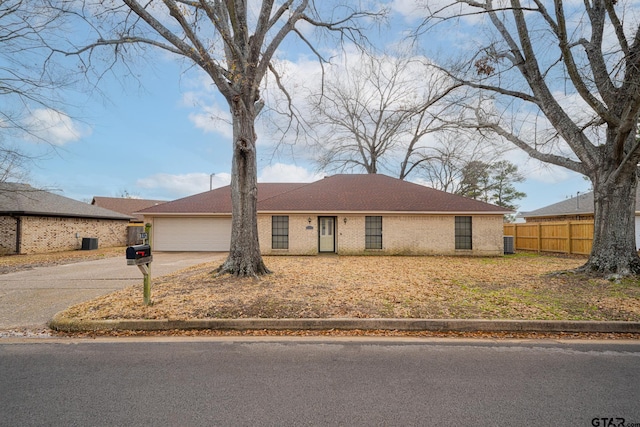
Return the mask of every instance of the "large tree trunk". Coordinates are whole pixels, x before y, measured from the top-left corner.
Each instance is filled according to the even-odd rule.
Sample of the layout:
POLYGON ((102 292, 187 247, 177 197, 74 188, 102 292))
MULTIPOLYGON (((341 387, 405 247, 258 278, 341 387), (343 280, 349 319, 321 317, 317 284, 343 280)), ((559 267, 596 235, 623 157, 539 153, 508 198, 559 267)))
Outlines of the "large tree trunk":
POLYGON ((264 263, 260 252, 257 225, 257 167, 255 121, 256 113, 254 103, 247 105, 241 97, 237 95, 230 104, 233 117, 233 147, 231 183, 232 211, 232 227, 231 244, 228 258, 218 270, 219 274, 228 273, 240 276, 257 276, 270 273, 264 263))
POLYGON ((627 168, 625 172, 620 174, 614 182, 594 180, 594 232, 593 247, 588 262, 580 269, 590 272, 596 272, 607 275, 616 275, 623 276, 640 273, 640 259, 637 252, 635 240, 635 211, 637 180, 635 168, 627 168))

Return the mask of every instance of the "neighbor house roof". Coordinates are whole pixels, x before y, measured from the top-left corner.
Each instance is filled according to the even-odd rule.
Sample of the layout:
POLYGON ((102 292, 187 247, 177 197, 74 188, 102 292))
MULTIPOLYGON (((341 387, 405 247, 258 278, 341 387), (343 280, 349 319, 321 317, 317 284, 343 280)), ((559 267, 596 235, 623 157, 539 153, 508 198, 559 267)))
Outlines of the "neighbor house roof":
MULTIPOLYGON (((339 174, 311 183, 258 183, 258 212, 398 212, 443 213, 505 214, 512 212, 505 208, 437 190, 424 186, 378 174, 339 174)), ((227 213, 231 213, 231 195, 228 186, 143 210, 144 215, 227 213)))
MULTIPOLYGON (((551 205, 532 211, 526 212, 521 212, 518 216, 523 218, 546 217, 577 215, 594 215, 594 197, 593 192, 587 192, 551 205)), ((640 186, 637 187, 636 194, 636 212, 640 212, 640 186)))
POLYGON ((105 197, 95 196, 90 204, 100 207, 127 215, 141 221, 143 220, 143 215, 135 215, 135 212, 164 203, 167 201, 161 200, 140 199, 130 198, 125 198, 105 197))
POLYGON ((0 183, 0 214, 4 215, 27 216, 45 216, 78 217, 84 218, 129 220, 130 216, 78 201, 46 191, 34 188, 27 184, 11 183, 0 183))

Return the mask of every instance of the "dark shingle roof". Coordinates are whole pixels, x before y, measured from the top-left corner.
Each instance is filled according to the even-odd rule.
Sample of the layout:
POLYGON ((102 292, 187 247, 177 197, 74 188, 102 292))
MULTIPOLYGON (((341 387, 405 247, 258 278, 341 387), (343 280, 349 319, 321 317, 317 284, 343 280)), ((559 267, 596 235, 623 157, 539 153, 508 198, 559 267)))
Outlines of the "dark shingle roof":
POLYGON ((92 205, 134 217, 139 220, 143 219, 142 215, 135 215, 135 212, 164 203, 167 201, 161 200, 140 199, 128 198, 120 198, 95 196, 92 201, 92 205))
POLYGON ((455 195, 417 184, 378 174, 341 174, 328 177, 287 193, 278 195, 259 203, 259 210, 268 211, 383 211, 410 212, 449 212, 508 213, 507 209, 479 201, 455 195))
MULTIPOLYGON (((523 218, 538 217, 546 217, 570 215, 594 215, 594 197, 593 192, 588 192, 551 205, 532 211, 526 212, 521 212, 518 216, 523 218)), ((635 211, 640 213, 640 184, 636 190, 636 204, 635 211)))
MULTIPOLYGON (((162 213, 222 213, 231 214, 231 193, 230 186, 226 186, 209 191, 162 204, 138 211, 143 214, 162 213)), ((308 184, 302 183, 262 183, 258 185, 258 201, 265 199, 278 194, 286 192, 308 184)))
POLYGON ((577 215, 594 214, 594 201, 593 192, 588 193, 582 194, 536 210, 527 212, 521 212, 518 216, 522 218, 573 215, 577 215))
POLYGON ((0 183, 0 214, 72 217, 129 220, 130 216, 88 204, 42 190, 34 188, 26 184, 10 183, 0 183))
MULTIPOLYGON (((311 183, 284 183, 258 184, 258 212, 301 212, 344 212, 348 211, 381 212, 461 213, 506 214, 512 212, 501 207, 437 190, 424 186, 377 174, 339 174, 311 183)), ((230 187, 228 186, 143 210, 143 214, 186 214, 231 213, 230 187)))

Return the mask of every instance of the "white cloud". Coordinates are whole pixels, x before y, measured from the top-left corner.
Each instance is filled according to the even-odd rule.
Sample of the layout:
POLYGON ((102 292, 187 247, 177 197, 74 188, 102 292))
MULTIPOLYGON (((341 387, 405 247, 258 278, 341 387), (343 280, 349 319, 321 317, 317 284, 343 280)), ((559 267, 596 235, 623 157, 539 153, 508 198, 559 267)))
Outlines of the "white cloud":
POLYGON ((30 115, 25 121, 25 128, 29 130, 32 139, 47 142, 54 145, 62 146, 68 143, 76 141, 91 134, 91 130, 88 126, 84 126, 74 121, 68 116, 60 112, 50 109, 41 108, 33 110, 30 115))
MULTIPOLYGON (((171 174, 159 173, 137 180, 136 187, 146 190, 152 190, 156 194, 161 194, 167 198, 179 198, 207 191, 211 188, 218 188, 231 184, 231 174, 223 172, 212 175, 205 173, 171 174)), ((310 172, 304 167, 291 164, 277 163, 264 167, 259 174, 258 182, 311 182, 321 179, 323 175, 310 172)))
POLYGON ((426 16, 424 8, 423 3, 416 0, 394 0, 391 4, 391 9, 399 14, 405 18, 408 22, 412 22, 418 19, 422 19, 426 16))
POLYGON ((565 168, 542 162, 529 157, 523 150, 515 149, 505 156, 507 160, 518 166, 518 172, 522 174, 527 180, 545 184, 558 184, 571 179, 575 176, 575 173, 565 168))
POLYGON ((182 78, 181 84, 188 89, 182 96, 180 103, 181 106, 192 111, 188 115, 189 121, 193 123, 196 128, 200 129, 206 133, 216 133, 226 138, 232 139, 232 118, 227 104, 224 98, 219 92, 207 74, 200 70, 192 70, 182 78))
POLYGON ((323 175, 311 172, 309 172, 306 168, 291 164, 275 163, 275 164, 264 167, 259 175, 258 180, 260 182, 312 182, 323 178, 323 175))
POLYGON ((181 105, 193 111, 187 116, 191 122, 199 129, 203 130, 206 133, 216 133, 226 138, 232 139, 232 120, 230 112, 225 100, 218 91, 208 75, 201 71, 197 70, 188 77, 184 79, 183 84, 187 86, 190 90, 184 93, 181 100, 181 105))
POLYGON ((189 114, 189 120, 198 128, 202 130, 206 133, 216 133, 231 140, 233 136, 233 131, 231 123, 231 116, 229 112, 221 109, 217 104, 214 104, 209 106, 203 106, 199 112, 189 114))
POLYGON ((230 174, 226 173, 217 173, 213 176, 205 173, 191 173, 178 175, 162 173, 158 173, 145 178, 140 179, 135 183, 138 187, 146 189, 157 189, 166 191, 171 197, 183 197, 210 190, 210 185, 214 188, 221 187, 230 184, 230 174))

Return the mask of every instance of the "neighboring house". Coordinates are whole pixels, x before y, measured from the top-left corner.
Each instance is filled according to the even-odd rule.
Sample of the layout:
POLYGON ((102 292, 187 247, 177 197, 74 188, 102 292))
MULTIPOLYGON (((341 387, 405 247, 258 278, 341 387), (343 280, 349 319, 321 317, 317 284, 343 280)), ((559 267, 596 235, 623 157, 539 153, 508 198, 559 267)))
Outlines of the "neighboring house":
MULTIPOLYGON (((361 175, 336 175, 311 183, 258 183, 258 230, 262 254, 314 255, 320 253, 359 254, 434 254, 503 255, 503 216, 512 212, 500 207, 378 174, 361 175)), ((227 251, 230 245, 231 225, 231 188, 227 186, 143 210, 145 221, 152 223, 153 248, 160 251, 227 251)))
POLYGON ((97 244, 102 247, 122 246, 126 244, 126 227, 130 220, 130 216, 95 206, 31 187, 27 184, 7 183, 0 183, 0 254, 28 254, 80 249, 84 238, 97 239, 97 244))
POLYGON ((143 216, 135 213, 139 211, 150 207, 159 205, 167 201, 161 200, 140 199, 130 198, 120 198, 95 196, 92 201, 91 204, 99 207, 124 214, 132 217, 132 222, 139 223, 143 223, 143 216))
MULTIPOLYGON (((524 218, 527 223, 536 222, 561 221, 594 220, 594 197, 593 192, 588 192, 542 208, 532 211, 519 213, 518 217, 524 218)), ((636 191, 635 224, 635 233, 636 247, 640 249, 640 185, 636 191)))
POLYGON ((589 192, 562 201, 533 211, 519 213, 517 217, 524 218, 526 222, 538 222, 561 221, 593 220, 594 216, 594 202, 593 193, 589 192))
POLYGON ((144 230, 144 226, 143 215, 135 213, 144 209, 166 203, 166 201, 145 199, 123 198, 101 197, 95 196, 90 204, 100 207, 124 214, 130 216, 131 220, 127 228, 127 234, 126 245, 129 246, 143 243, 143 239, 140 237, 144 230))

